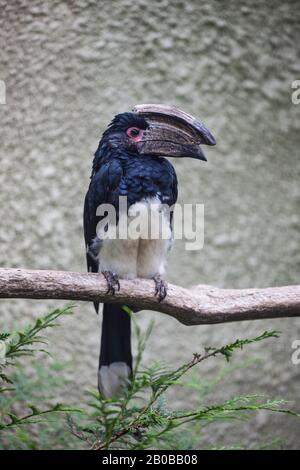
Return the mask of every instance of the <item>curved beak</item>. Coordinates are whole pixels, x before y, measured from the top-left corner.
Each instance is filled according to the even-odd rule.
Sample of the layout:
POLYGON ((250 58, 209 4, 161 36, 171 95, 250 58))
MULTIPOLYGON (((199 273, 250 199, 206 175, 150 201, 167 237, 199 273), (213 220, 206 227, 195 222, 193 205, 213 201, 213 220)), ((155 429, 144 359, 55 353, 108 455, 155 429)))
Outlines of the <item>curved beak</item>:
POLYGON ((132 111, 143 115, 150 127, 146 130, 142 139, 138 144, 139 153, 159 156, 178 157, 190 157, 206 161, 206 158, 200 146, 201 145, 215 145, 216 141, 210 132, 201 121, 183 111, 176 107, 159 104, 141 104, 134 107, 132 111))

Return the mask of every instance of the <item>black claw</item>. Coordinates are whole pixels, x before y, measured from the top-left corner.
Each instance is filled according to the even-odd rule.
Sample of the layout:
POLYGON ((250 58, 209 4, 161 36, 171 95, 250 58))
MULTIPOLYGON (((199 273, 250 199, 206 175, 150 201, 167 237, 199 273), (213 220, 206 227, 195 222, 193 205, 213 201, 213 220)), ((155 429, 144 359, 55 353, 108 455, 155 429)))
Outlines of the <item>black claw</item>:
POLYGON ((166 297, 168 289, 168 286, 166 282, 162 279, 160 275, 155 275, 152 279, 154 280, 155 284, 155 293, 154 295, 158 297, 158 301, 160 302, 166 297))
POLYGON ((120 283, 117 274, 114 273, 110 271, 102 271, 102 273, 104 276, 107 282, 107 284, 108 290, 107 288, 106 294, 109 294, 114 295, 117 289, 118 292, 120 289, 120 283))

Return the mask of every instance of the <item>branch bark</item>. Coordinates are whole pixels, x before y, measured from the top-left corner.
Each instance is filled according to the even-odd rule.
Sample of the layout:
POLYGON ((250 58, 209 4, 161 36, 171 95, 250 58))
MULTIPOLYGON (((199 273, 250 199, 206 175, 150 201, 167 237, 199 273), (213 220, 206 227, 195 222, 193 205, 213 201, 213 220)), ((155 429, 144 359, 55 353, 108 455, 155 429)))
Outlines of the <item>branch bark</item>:
POLYGON ((116 302, 135 307, 166 313, 186 325, 212 324, 239 321, 300 316, 300 286, 290 286, 256 289, 222 289, 207 285, 199 285, 188 289, 170 284, 167 296, 160 304, 154 294, 154 286, 153 281, 144 279, 120 280, 121 288, 114 296, 106 294, 107 286, 102 274, 56 271, 14 269, 0 268, 0 298, 58 299, 88 301, 96 301, 110 303, 116 302))

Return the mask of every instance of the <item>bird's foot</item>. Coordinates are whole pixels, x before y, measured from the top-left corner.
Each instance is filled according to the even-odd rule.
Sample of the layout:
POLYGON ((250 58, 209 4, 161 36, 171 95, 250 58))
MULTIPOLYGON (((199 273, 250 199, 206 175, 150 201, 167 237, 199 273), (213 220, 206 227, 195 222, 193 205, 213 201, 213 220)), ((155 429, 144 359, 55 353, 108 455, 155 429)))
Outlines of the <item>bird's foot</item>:
POLYGON ((151 278, 155 281, 155 293, 154 295, 158 297, 158 301, 160 302, 166 297, 168 289, 168 286, 166 282, 161 278, 160 274, 157 274, 151 278))
POLYGON ((105 278, 107 282, 107 286, 108 288, 106 294, 109 294, 114 295, 117 289, 118 292, 120 289, 120 283, 117 274, 107 270, 104 271, 102 271, 102 273, 105 278))

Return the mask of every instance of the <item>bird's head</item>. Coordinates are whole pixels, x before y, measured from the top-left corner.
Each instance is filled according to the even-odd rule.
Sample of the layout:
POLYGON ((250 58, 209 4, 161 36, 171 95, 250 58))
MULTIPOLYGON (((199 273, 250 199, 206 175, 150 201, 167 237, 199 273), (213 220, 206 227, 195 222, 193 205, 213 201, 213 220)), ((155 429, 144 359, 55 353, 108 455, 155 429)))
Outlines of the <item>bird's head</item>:
POLYGON ((103 135, 102 140, 109 144, 109 147, 122 148, 140 155, 148 155, 162 157, 189 157, 206 161, 206 158, 202 150, 201 145, 215 145, 216 141, 210 132, 201 121, 175 107, 158 104, 141 104, 134 107, 131 113, 128 112, 116 115, 113 120, 103 135))

